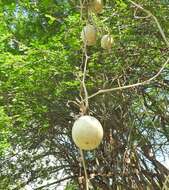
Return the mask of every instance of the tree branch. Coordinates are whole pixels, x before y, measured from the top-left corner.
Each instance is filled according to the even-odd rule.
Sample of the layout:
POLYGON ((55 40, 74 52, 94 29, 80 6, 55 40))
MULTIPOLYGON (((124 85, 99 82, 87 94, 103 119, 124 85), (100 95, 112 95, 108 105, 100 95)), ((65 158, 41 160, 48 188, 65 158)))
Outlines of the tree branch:
POLYGON ((144 85, 148 84, 159 76, 169 62, 169 57, 167 60, 163 65, 158 72, 159 73, 157 73, 151 78, 142 82, 137 83, 129 85, 117 87, 109 89, 106 89, 100 90, 97 92, 89 96, 88 99, 92 98, 100 94, 114 91, 118 90, 122 90, 135 87, 144 85))

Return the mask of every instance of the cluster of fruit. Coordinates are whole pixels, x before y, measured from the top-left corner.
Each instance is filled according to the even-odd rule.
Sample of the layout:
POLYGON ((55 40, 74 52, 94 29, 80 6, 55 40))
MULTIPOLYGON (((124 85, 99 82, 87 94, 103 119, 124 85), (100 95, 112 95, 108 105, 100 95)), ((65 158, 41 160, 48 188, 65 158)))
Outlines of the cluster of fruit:
MULTIPOLYGON (((89 24, 87 25, 83 28, 83 29, 81 33, 81 37, 84 43, 88 46, 90 46, 95 45, 97 38, 97 33, 96 29, 93 25, 89 24)), ((103 1, 101 0, 95 0, 91 1, 91 2, 89 6, 89 9, 93 12, 97 14, 101 13, 103 10, 103 1)), ((105 35, 103 35, 101 39, 101 47, 104 49, 109 49, 107 50, 111 49, 111 48, 113 44, 113 39, 111 35, 107 34, 105 35)))

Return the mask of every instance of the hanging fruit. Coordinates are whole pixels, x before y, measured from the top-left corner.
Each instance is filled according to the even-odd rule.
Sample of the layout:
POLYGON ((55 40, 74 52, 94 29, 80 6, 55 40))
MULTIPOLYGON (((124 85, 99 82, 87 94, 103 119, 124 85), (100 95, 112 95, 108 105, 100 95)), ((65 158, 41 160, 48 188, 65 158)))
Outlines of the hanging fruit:
POLYGON ((111 49, 112 46, 114 41, 113 40, 112 36, 108 35, 104 35, 101 40, 101 47, 105 49, 111 49))
POLYGON ((90 150, 94 149, 99 146, 100 143, 103 137, 103 129, 101 124, 100 123, 95 117, 89 116, 85 115, 87 116, 82 116, 77 120, 75 122, 72 129, 72 137, 76 145, 81 149, 86 150, 90 150))
POLYGON ((101 0, 92 0, 90 8, 91 8, 91 11, 97 14, 101 13, 103 9, 103 1, 101 0))
POLYGON ((94 26, 89 24, 87 25, 83 28, 83 29, 81 33, 81 37, 83 41, 86 45, 91 46, 95 44, 96 42, 96 30, 94 26))

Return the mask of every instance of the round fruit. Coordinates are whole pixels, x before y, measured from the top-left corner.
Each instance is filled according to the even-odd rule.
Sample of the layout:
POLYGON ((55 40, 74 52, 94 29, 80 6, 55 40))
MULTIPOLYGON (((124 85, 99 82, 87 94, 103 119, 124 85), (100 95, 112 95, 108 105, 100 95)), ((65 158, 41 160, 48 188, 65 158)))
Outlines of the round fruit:
POLYGON ((91 46, 95 44, 96 42, 96 31, 94 26, 92 25, 86 25, 83 29, 81 33, 81 36, 84 43, 86 43, 86 45, 91 46))
POLYGON ((112 36, 108 35, 104 35, 101 40, 101 47, 105 49, 111 49, 113 43, 113 39, 112 36))
POLYGON ((101 13, 103 9, 103 1, 101 0, 93 0, 91 4, 91 10, 95 13, 101 13))
POLYGON ((99 121, 95 118, 91 116, 89 116, 85 115, 87 116, 82 116, 76 120, 73 126, 72 131, 72 137, 76 145, 81 149, 86 150, 90 150, 94 149, 99 146, 100 143, 103 137, 103 130, 102 126, 99 121))

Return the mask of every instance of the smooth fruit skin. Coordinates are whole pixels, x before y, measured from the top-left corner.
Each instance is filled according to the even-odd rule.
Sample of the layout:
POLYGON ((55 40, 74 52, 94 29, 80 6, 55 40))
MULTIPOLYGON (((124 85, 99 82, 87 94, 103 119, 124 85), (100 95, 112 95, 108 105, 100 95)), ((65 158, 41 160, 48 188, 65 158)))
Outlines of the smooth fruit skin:
POLYGON ((101 40, 101 47, 105 49, 111 49, 111 48, 113 44, 113 38, 109 35, 104 35, 101 40))
POLYGON ((94 117, 90 116, 85 115, 87 116, 82 116, 76 120, 73 126, 72 131, 72 137, 76 145, 81 149, 86 150, 90 150, 94 149, 98 147, 103 137, 103 130, 102 126, 98 120, 94 117))
POLYGON ((96 31, 94 26, 89 24, 87 25, 83 28, 83 29, 81 33, 81 37, 83 41, 86 45, 91 46, 95 44, 96 42, 96 31))
POLYGON ((95 13, 97 14, 102 12, 103 8, 103 1, 101 0, 93 0, 93 2, 91 4, 91 10, 95 13))

